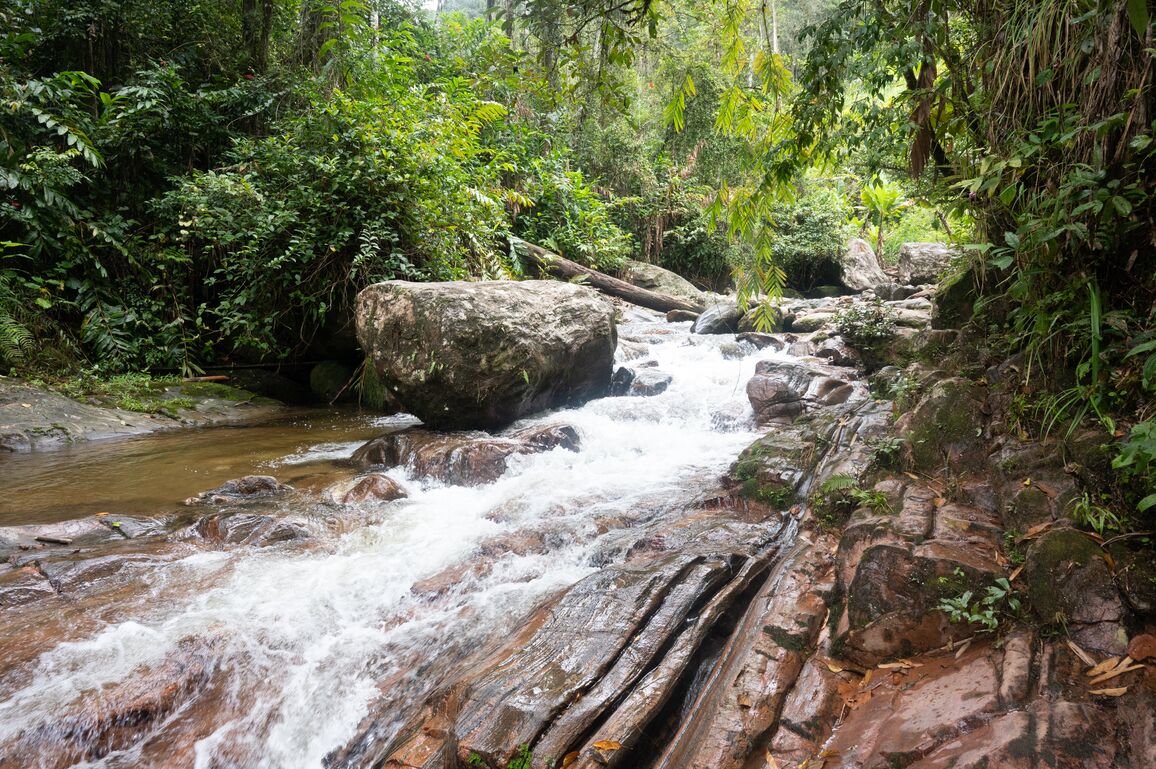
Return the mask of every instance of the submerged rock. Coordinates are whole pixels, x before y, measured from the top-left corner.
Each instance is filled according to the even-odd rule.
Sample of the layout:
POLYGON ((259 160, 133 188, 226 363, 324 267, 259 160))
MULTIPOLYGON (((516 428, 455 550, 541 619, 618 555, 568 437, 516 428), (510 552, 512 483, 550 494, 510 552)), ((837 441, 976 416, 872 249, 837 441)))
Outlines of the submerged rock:
POLYGON ((607 393, 617 339, 613 305, 587 287, 552 281, 499 281, 424 283, 390 281, 369 286, 359 294, 357 305, 358 337, 386 387, 410 411, 430 427, 459 429, 504 427, 523 416, 554 407, 578 404, 607 393))
POLYGON ((506 471, 509 457, 543 452, 556 448, 577 450, 580 440, 577 430, 567 425, 548 425, 525 428, 498 435, 479 433, 440 433, 418 428, 409 428, 388 434, 372 440, 357 449, 352 458, 354 465, 363 469, 404 466, 410 469, 416 477, 440 481, 448 484, 472 486, 493 482, 506 471))
POLYGON ((271 497, 294 490, 291 486, 281 483, 273 476, 250 475, 227 481, 220 486, 186 499, 185 504, 191 506, 201 504, 221 505, 271 497))

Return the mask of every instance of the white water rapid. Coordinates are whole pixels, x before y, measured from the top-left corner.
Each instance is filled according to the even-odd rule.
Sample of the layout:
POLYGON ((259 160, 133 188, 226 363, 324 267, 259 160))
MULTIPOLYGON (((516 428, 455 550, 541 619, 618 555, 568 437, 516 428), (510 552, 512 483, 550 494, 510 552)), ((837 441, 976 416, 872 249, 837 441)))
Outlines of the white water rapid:
MULTIPOLYGON (((610 397, 520 423, 566 423, 580 431, 582 447, 515 458, 499 481, 478 487, 438 486, 394 472, 412 492, 410 498, 367 506, 344 518, 331 507, 270 502, 269 513, 302 519, 313 537, 260 548, 181 542, 163 561, 131 570, 131 583, 83 606, 87 621, 61 624, 56 645, 0 672, 0 766, 45 769, 61 766, 54 742, 84 743, 84 725, 98 717, 105 697, 134 682, 164 681, 166 666, 182 659, 200 660, 195 687, 165 718, 107 750, 92 745, 77 766, 111 768, 194 764, 198 769, 319 769, 328 753, 345 746, 372 707, 387 716, 377 727, 387 731, 431 689, 473 650, 518 628, 540 600, 623 555, 632 540, 628 526, 678 516, 712 489, 739 452, 756 438, 744 386, 762 352, 731 360, 719 348, 733 336, 689 336, 684 325, 638 320, 621 326, 620 362, 632 367, 651 361, 674 380, 666 391, 653 397, 610 397), (448 590, 420 594, 414 585, 458 566, 448 590), (513 542, 532 533, 545 547, 510 546, 479 556, 487 542, 513 542)), ((271 463, 271 473, 352 452, 352 447, 326 443, 271 463)))

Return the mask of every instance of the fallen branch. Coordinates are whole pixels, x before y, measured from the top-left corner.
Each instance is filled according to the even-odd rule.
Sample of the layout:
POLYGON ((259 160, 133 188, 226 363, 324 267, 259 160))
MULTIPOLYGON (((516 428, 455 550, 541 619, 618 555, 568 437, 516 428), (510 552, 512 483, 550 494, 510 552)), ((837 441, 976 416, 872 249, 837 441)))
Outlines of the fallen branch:
POLYGON ((542 272, 567 281, 578 279, 599 291, 637 305, 661 312, 668 312, 676 309, 699 313, 705 309, 705 305, 668 295, 647 290, 568 260, 541 247, 518 238, 511 238, 511 243, 516 251, 542 272))

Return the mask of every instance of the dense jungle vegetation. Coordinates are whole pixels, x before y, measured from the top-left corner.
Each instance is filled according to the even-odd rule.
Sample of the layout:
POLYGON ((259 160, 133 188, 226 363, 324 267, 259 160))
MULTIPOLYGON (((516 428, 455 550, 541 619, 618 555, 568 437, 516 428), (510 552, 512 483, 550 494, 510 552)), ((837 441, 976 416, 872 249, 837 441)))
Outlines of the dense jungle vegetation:
POLYGON ((831 282, 847 238, 859 232, 891 259, 906 240, 952 240, 968 255, 958 269, 976 283, 971 334, 994 356, 1021 356, 1023 431, 1094 420, 1124 441, 1116 464, 1142 509, 1156 507, 1156 272, 1153 195, 1153 31, 1145 0, 448 0, 432 9, 394 0, 3 0, 0 11, 0 369, 21 373, 144 371, 190 373, 210 364, 301 358, 328 344, 360 287, 386 277, 428 280, 523 275, 505 237, 514 234, 606 271, 631 258, 662 264, 716 290, 733 285, 747 298, 831 282))

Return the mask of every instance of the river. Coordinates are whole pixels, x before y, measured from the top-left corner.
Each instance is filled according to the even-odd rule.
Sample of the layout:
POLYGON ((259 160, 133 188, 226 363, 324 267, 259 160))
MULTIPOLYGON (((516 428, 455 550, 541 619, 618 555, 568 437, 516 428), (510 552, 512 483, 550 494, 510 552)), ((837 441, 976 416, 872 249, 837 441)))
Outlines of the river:
POLYGON ((446 486, 413 477, 401 467, 389 472, 410 490, 410 498, 341 510, 324 501, 318 490, 342 471, 339 460, 388 422, 362 415, 311 412, 260 427, 203 429, 0 460, 4 475, 0 523, 55 520, 87 513, 172 513, 183 498, 232 476, 261 471, 298 486, 302 493, 269 502, 261 512, 294 520, 311 536, 265 547, 213 545, 171 533, 141 562, 62 604, 26 611, 0 628, 0 768, 173 766, 314 769, 351 739, 373 704, 379 731, 395 728, 474 651, 514 631, 542 600, 623 556, 643 523, 677 517, 717 488, 719 478, 741 450, 757 437, 744 387, 763 351, 737 359, 722 354, 732 337, 689 335, 686 326, 638 316, 621 326, 619 356, 631 366, 652 365, 673 378, 668 390, 652 397, 610 397, 525 420, 517 425, 565 423, 578 429, 581 448, 516 457, 498 481, 477 487, 446 486), (170 709, 146 727, 101 724, 104 709, 173 679, 174 665, 184 671, 170 709), (449 572, 452 587, 430 595, 413 587, 449 572), (542 546, 487 548, 487 543, 516 541, 531 535, 542 546))

